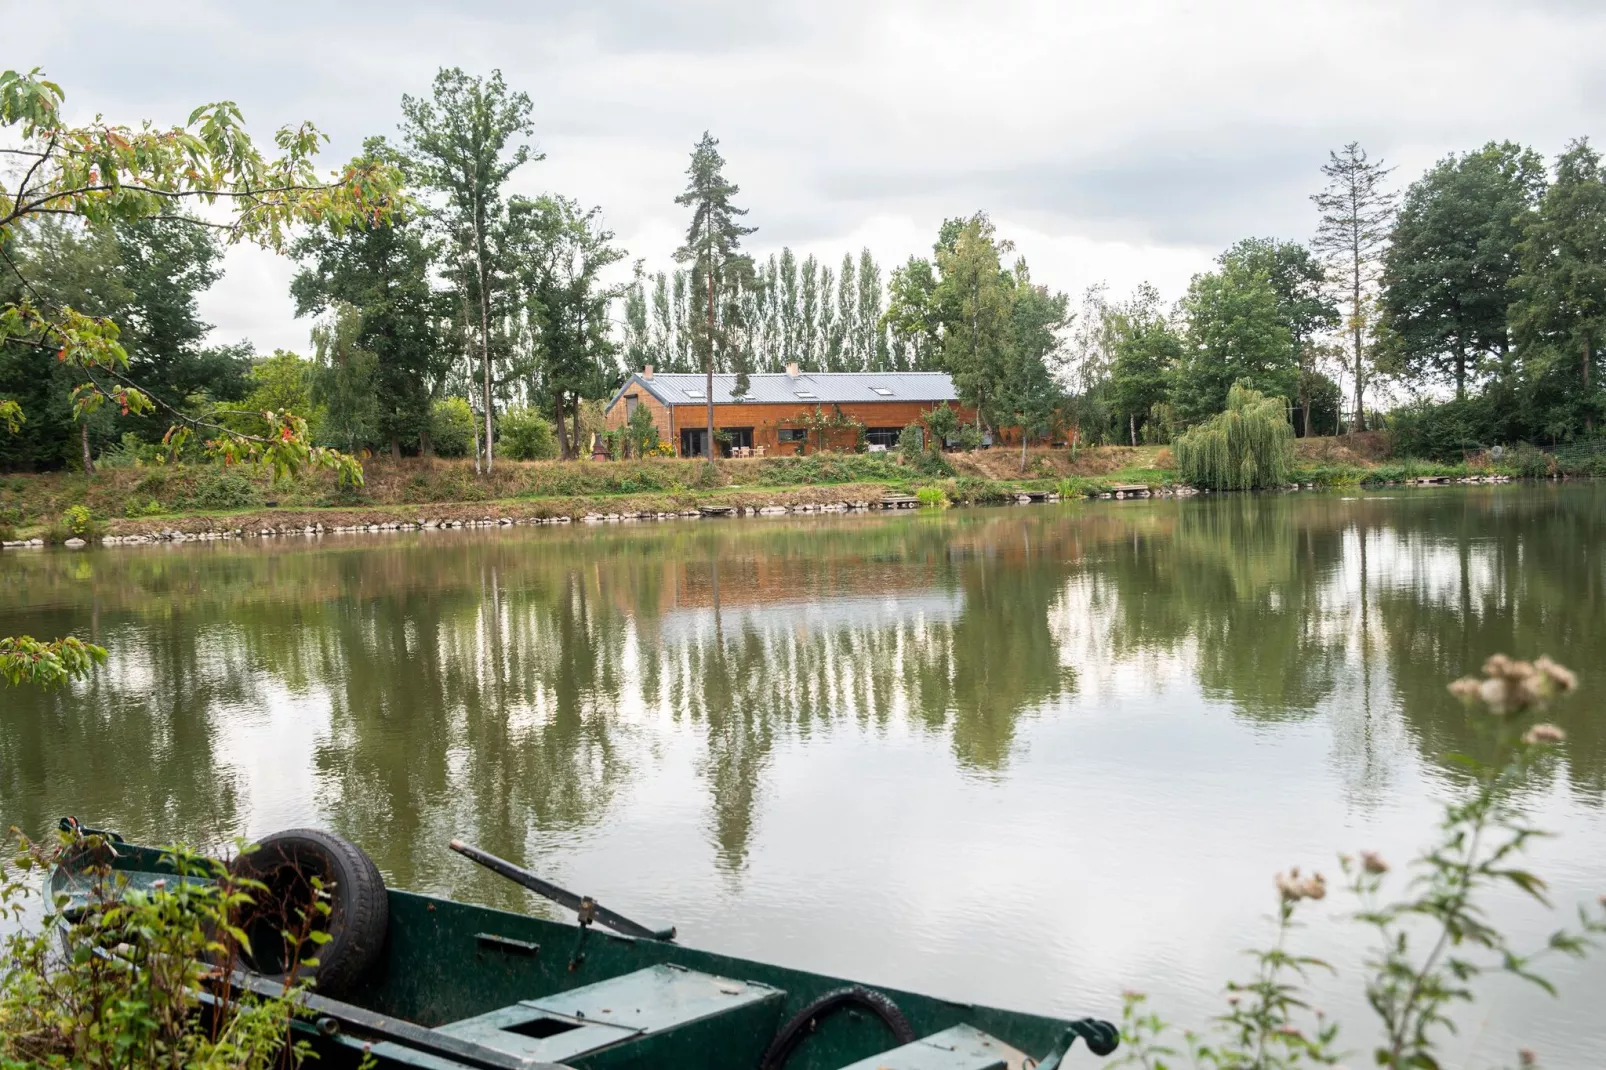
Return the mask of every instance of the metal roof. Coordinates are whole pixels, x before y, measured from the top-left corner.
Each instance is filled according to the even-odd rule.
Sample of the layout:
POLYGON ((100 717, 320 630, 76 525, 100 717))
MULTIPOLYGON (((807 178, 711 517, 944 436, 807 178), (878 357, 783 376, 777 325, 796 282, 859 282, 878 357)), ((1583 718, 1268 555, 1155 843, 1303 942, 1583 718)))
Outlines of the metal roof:
MULTIPOLYGON (((736 376, 729 374, 713 375, 713 402, 720 403, 809 405, 876 402, 880 401, 955 402, 959 399, 949 374, 940 372, 805 372, 794 378, 783 372, 749 374, 749 393, 733 399, 730 392, 736 376)), ((651 380, 636 372, 610 402, 609 409, 632 385, 644 388, 666 405, 706 405, 706 375, 698 373, 655 373, 651 380)))

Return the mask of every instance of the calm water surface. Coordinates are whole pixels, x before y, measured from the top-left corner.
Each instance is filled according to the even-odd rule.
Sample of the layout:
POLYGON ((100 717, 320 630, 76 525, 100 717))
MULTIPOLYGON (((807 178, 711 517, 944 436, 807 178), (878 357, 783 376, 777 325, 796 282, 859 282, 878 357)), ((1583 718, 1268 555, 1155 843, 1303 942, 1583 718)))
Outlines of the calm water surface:
MULTIPOLYGON (((1562 909, 1606 891, 1606 723, 1606 487, 1545 486, 1105 503, 912 515, 411 535, 2 555, 0 633, 91 635, 113 653, 97 678, 56 696, 0 690, 0 819, 37 832, 66 812, 146 840, 220 841, 306 823, 328 827, 363 844, 393 884, 518 909, 546 908, 444 849, 458 835, 709 948, 1023 1009, 1115 1016, 1122 988, 1145 989, 1168 1015, 1196 1024, 1219 1008, 1219 982, 1245 971, 1239 949, 1264 940, 1274 872, 1294 864, 1335 873, 1334 853, 1369 846, 1400 862, 1426 841, 1457 776, 1444 754, 1472 743, 1467 714, 1442 687, 1493 651, 1551 655, 1582 672, 1586 694, 1555 713, 1571 738, 1525 796, 1537 821, 1561 834, 1534 853, 1562 909)), ((1460 1062, 1509 1064, 1518 1044, 1536 1047, 1548 1068, 1606 1063, 1606 960, 1553 965, 1563 998, 1502 985, 1465 1029, 1460 1062)), ((1333 961, 1350 981, 1319 994, 1359 1048, 1370 1036, 1354 979, 1366 947, 1339 894, 1315 909, 1302 946, 1333 961)), ((1499 919, 1535 941, 1560 919, 1502 900, 1499 919)))

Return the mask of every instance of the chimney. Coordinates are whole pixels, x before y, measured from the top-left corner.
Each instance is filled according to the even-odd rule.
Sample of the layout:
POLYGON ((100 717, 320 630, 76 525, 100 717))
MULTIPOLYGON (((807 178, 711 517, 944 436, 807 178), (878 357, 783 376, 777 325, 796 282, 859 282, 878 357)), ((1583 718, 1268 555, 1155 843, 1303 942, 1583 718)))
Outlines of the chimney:
POLYGON ((787 362, 786 369, 786 373, 790 378, 795 379, 799 377, 800 373, 800 367, 798 362, 787 362))
POLYGON ((643 370, 642 377, 647 380, 652 380, 654 371, 652 364, 645 364, 643 370))

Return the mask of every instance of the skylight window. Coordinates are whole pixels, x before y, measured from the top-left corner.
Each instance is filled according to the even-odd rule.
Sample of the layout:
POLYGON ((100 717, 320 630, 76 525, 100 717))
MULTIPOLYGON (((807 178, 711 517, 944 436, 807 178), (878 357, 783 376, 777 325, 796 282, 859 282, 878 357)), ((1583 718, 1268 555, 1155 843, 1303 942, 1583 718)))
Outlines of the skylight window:
POLYGON ((872 386, 870 389, 875 393, 881 396, 886 397, 894 396, 894 392, 890 388, 883 386, 872 386))
POLYGON ((688 389, 683 392, 690 398, 698 400, 703 400, 707 398, 705 392, 701 390, 688 389))
POLYGON ((817 400, 817 393, 810 391, 798 391, 794 393, 797 398, 805 400, 817 400))

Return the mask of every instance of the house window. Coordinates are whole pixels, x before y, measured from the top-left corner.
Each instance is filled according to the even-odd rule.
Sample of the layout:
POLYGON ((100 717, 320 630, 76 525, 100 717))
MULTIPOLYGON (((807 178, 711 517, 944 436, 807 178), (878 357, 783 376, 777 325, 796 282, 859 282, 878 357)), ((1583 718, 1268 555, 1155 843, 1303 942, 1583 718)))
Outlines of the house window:
POLYGON ((731 456, 733 449, 741 449, 750 450, 753 444, 753 427, 727 427, 716 429, 716 441, 719 445, 721 454, 725 456, 731 456))
POLYGON ((865 436, 867 445, 877 445, 891 449, 897 447, 902 428, 892 427, 871 427, 866 429, 865 436))
POLYGON ((797 391, 795 394, 796 397, 803 400, 817 400, 818 396, 815 392, 805 391, 797 391))
POLYGON ((626 413, 627 419, 633 415, 639 403, 639 399, 636 394, 626 395, 626 413))
POLYGON ((779 428, 778 433, 778 442, 783 443, 801 443, 806 441, 808 433, 806 429, 798 428, 779 428))
POLYGON ((884 397, 889 397, 894 396, 894 392, 889 388, 882 386, 872 386, 871 389, 874 393, 884 397))
POLYGON ((706 400, 706 396, 705 392, 701 390, 688 389, 684 391, 687 397, 696 400, 706 400))

